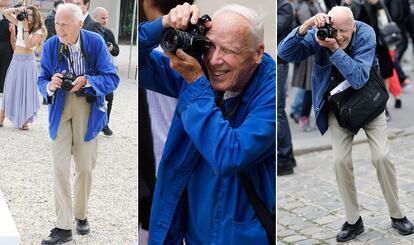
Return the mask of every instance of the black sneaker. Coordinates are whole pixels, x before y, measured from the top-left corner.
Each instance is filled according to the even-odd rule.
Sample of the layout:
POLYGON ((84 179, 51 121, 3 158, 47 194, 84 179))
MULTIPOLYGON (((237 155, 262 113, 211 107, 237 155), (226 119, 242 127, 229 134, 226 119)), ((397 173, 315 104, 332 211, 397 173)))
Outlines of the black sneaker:
POLYGON ((52 228, 50 235, 46 238, 42 240, 41 244, 44 245, 48 245, 59 244, 71 241, 72 239, 72 231, 70 230, 65 230, 58 228, 54 228, 53 230, 52 228))
POLYGON ((103 134, 108 137, 109 137, 113 135, 113 131, 110 129, 108 125, 102 129, 103 134))
POLYGON ((347 222, 345 222, 341 228, 341 231, 337 234, 336 238, 337 242, 343 242, 348 241, 355 238, 356 236, 364 232, 364 227, 361 216, 355 224, 352 224, 352 225, 347 222))
POLYGON ((81 235, 85 235, 90 233, 90 226, 87 220, 88 219, 83 220, 75 219, 77 225, 76 228, 78 234, 81 235))

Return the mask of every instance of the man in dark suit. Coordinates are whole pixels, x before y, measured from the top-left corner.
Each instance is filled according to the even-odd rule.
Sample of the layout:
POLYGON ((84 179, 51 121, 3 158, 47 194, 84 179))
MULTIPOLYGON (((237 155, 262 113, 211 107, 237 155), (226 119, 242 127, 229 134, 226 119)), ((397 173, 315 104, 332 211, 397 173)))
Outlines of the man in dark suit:
MULTIPOLYGON (((111 30, 107 28, 108 18, 109 15, 107 10, 102 7, 98 7, 94 9, 93 14, 93 19, 97 21, 102 27, 104 32, 104 39, 109 51, 111 55, 115 57, 119 55, 119 48, 116 42, 114 35, 111 30)), ((110 129, 109 124, 109 120, 112 107, 114 94, 113 93, 113 92, 105 96, 105 99, 108 103, 107 108, 108 124, 102 129, 102 133, 106 136, 109 137, 113 135, 113 131, 110 129)))
POLYGON ((82 29, 86 29, 86 30, 98 33, 100 36, 104 38, 104 31, 100 24, 94 20, 92 18, 89 14, 90 0, 74 0, 71 2, 81 8, 83 16, 83 24, 82 29))
POLYGON ((54 3, 54 8, 48 14, 45 19, 45 25, 47 29, 47 35, 46 40, 53 36, 54 35, 56 35, 55 26, 55 16, 57 7, 61 4, 62 4, 66 3, 62 0, 55 0, 54 3))

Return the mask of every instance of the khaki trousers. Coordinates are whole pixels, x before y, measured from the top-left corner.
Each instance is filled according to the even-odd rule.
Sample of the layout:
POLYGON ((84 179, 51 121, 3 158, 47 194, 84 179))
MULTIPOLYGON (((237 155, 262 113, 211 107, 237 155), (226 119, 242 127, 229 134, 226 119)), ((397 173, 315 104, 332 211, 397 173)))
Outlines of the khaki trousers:
MULTIPOLYGON (((359 211, 353 171, 352 154, 352 150, 353 134, 344 128, 340 127, 333 113, 330 112, 328 121, 334 159, 334 169, 340 194, 344 203, 345 208, 346 220, 351 224, 355 224, 359 217, 359 211)), ((394 166, 389 155, 389 145, 385 112, 363 127, 367 137, 371 153, 371 159, 372 163, 376 169, 377 176, 385 199, 388 206, 390 216, 394 218, 403 218, 398 199, 396 178, 394 166)))
POLYGON ((52 143, 52 150, 54 169, 54 186, 55 208, 57 219, 56 227, 67 230, 72 229, 72 225, 74 217, 82 220, 87 217, 87 207, 91 189, 92 177, 92 171, 96 165, 98 141, 97 138, 85 143, 84 139, 86 132, 91 108, 91 104, 87 103, 84 97, 78 97, 73 93, 66 93, 64 107, 59 125, 56 139, 52 143), (72 150, 75 164, 74 193, 74 211, 72 208, 72 198, 70 180, 70 164, 72 150))

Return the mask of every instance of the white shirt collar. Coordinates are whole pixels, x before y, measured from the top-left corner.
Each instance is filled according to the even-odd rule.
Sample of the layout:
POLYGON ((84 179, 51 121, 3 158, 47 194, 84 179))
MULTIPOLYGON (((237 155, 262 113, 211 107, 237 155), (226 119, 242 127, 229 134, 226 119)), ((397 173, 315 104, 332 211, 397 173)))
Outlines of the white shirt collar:
POLYGON ((224 96, 224 98, 225 100, 230 98, 238 96, 238 95, 242 93, 240 91, 236 92, 232 91, 227 90, 229 91, 225 91, 224 96))
POLYGON ((89 14, 88 11, 83 17, 83 21, 85 21, 85 20, 89 14))
POLYGON ((70 47, 75 49, 78 50, 80 49, 80 34, 81 36, 80 32, 79 35, 77 39, 77 42, 74 44, 68 44, 69 47, 70 45, 70 47))

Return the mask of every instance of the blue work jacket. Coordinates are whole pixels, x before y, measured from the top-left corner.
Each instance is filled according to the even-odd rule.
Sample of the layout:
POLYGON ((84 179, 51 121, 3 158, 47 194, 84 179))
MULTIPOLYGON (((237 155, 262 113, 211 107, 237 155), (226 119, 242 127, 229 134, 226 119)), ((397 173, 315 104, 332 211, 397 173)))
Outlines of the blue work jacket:
MULTIPOLYGON (((241 96, 240 105, 236 112, 226 120, 214 101, 214 92, 206 77, 202 76, 191 84, 184 80, 177 72, 170 68, 169 58, 154 49, 159 45, 162 28, 161 18, 151 23, 145 23, 139 27, 139 84, 144 87, 178 99, 177 105, 163 153, 159 169, 151 213, 149 244, 181 244, 184 238, 187 245, 198 244, 267 244, 266 232, 257 217, 237 175, 240 171, 245 170, 251 179, 259 195, 270 212, 275 212, 275 129, 276 124, 275 75, 275 61, 266 53, 241 96)), ((237 102, 237 98, 226 100, 225 107, 237 102)))
POLYGON ((342 75, 351 85, 355 89, 361 88, 368 80, 371 67, 377 64, 377 60, 375 56, 376 39, 374 30, 368 25, 360 21, 356 21, 356 32, 354 32, 350 45, 350 55, 347 55, 343 49, 339 48, 333 53, 328 49, 319 45, 315 38, 316 27, 310 30, 303 37, 298 34, 299 27, 295 28, 278 46, 278 56, 288 62, 292 62, 296 63, 301 61, 312 55, 315 55, 315 62, 313 66, 311 81, 312 95, 312 101, 317 124, 319 131, 323 134, 328 130, 328 113, 323 108, 326 102, 324 98, 325 94, 332 84, 331 75, 332 66, 335 66, 342 75))
MULTIPOLYGON (((91 112, 89 117, 87 131, 84 140, 89 141, 96 137, 102 129, 107 123, 107 116, 105 100, 104 96, 115 90, 119 83, 119 78, 115 67, 111 61, 109 52, 103 40, 98 34, 86 30, 80 29, 81 41, 81 46, 86 53, 88 62, 84 62, 87 80, 91 87, 85 88, 85 93, 97 96, 97 100, 91 104, 91 112)), ((66 58, 63 57, 60 49, 61 45, 57 36, 53 36, 45 42, 40 63, 41 70, 38 79, 38 86, 41 93, 46 99, 48 103, 49 113, 49 131, 50 137, 54 140, 56 136, 64 105, 65 91, 61 89, 56 90, 54 95, 49 97, 47 93, 46 87, 55 73, 69 70, 66 58)))

